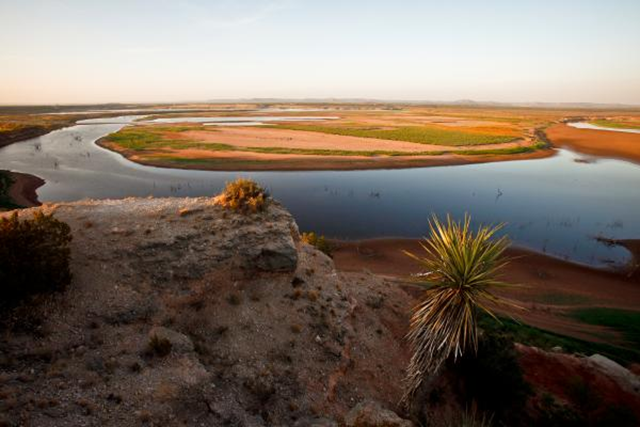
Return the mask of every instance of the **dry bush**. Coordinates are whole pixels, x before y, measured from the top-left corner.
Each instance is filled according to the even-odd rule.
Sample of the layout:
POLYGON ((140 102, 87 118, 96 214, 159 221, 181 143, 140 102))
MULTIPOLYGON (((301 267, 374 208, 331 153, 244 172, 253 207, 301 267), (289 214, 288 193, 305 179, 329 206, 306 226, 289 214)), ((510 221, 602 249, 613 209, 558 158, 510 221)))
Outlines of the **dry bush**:
POLYGON ((217 198, 216 203, 227 208, 245 213, 254 213, 262 211, 266 208, 269 198, 269 194, 258 184, 254 181, 249 179, 240 178, 235 181, 227 183, 222 193, 217 198))

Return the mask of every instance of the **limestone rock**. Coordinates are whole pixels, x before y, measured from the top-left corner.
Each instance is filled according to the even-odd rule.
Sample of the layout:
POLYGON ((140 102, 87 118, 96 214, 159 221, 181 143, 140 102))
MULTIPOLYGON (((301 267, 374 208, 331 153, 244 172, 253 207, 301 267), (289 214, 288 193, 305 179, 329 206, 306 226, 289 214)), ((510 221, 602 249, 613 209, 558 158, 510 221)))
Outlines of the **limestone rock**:
POLYGON ((413 422, 401 418, 394 412, 384 408, 379 403, 372 401, 365 401, 355 406, 347 415, 345 419, 345 425, 348 427, 413 427, 413 422))
POLYGON ((640 378, 632 372, 615 362, 599 354, 594 354, 587 359, 592 364, 599 370, 617 382, 622 388, 640 395, 640 378))

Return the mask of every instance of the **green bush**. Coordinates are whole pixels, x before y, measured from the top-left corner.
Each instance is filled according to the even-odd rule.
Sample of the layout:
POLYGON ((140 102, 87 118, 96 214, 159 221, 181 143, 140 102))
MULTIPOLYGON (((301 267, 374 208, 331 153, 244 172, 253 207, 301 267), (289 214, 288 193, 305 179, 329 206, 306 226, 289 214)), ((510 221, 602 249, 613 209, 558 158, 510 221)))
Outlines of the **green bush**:
POLYGON ((314 232, 307 233, 302 233, 301 238, 302 241, 313 246, 322 252, 329 256, 331 256, 333 249, 330 243, 326 239, 324 235, 318 235, 314 232))
POLYGON ((9 308, 33 296, 63 290, 71 281, 69 244, 72 239, 69 226, 65 223, 56 219, 51 215, 46 215, 41 212, 36 212, 32 219, 19 219, 17 213, 5 218, 0 218, 0 309, 9 308))
POLYGON ((269 198, 268 193, 254 181, 249 179, 240 178, 235 181, 227 183, 223 191, 217 198, 217 203, 223 206, 234 210, 238 210, 245 213, 250 212, 255 213, 265 209, 269 198))

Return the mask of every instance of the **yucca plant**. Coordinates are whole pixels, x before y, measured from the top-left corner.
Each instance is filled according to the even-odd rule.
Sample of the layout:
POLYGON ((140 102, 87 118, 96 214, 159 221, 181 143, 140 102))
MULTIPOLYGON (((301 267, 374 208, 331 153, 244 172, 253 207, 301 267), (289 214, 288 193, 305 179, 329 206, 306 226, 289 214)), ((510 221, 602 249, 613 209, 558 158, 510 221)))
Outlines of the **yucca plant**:
POLYGON ((444 224, 435 215, 429 223, 430 235, 421 245, 427 254, 421 256, 406 252, 406 254, 425 266, 426 272, 416 278, 417 283, 426 289, 421 301, 413 310, 408 336, 413 352, 407 372, 403 403, 407 406, 411 404, 415 393, 427 377, 435 375, 449 357, 456 359, 469 349, 477 351, 478 341, 477 321, 479 312, 483 311, 494 317, 492 309, 498 304, 511 304, 492 293, 490 289, 508 285, 496 280, 496 273, 508 262, 501 257, 509 244, 507 237, 492 239, 503 226, 481 226, 475 233, 470 228, 471 218, 467 214, 462 222, 456 222, 449 216, 444 224))

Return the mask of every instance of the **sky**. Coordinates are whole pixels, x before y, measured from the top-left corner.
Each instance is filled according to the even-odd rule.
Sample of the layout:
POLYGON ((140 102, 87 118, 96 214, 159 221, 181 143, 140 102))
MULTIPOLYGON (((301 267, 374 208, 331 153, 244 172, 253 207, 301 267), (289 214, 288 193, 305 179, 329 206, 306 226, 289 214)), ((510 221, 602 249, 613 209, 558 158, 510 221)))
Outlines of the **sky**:
POLYGON ((0 104, 57 104, 123 102, 174 102, 248 98, 351 98, 448 101, 463 100, 510 102, 584 102, 640 104, 640 0, 509 0, 455 0, 443 1, 421 0, 368 1, 344 0, 90 0, 0 0, 0 104))

